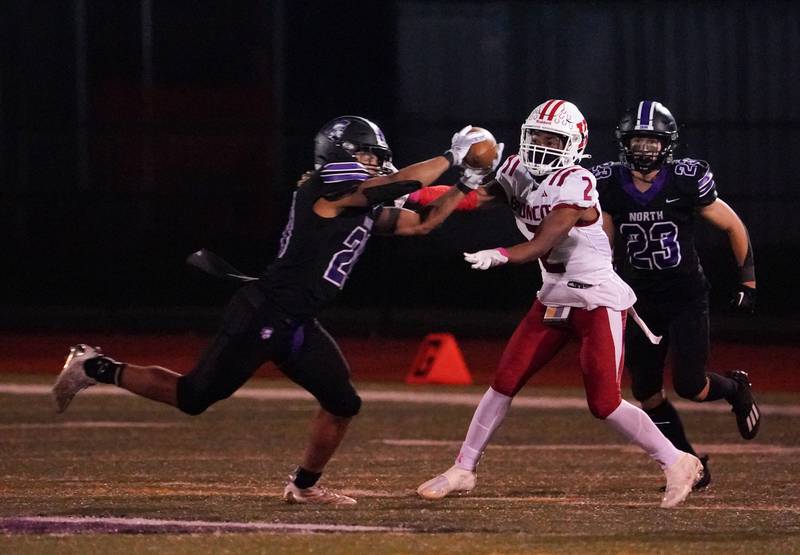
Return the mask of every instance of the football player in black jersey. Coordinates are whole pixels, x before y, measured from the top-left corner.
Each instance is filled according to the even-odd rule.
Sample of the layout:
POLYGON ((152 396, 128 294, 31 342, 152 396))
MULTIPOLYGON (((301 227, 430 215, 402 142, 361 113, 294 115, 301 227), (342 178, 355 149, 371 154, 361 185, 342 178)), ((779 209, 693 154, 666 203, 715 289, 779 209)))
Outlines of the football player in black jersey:
POLYGON ((115 384, 141 396, 172 405, 190 415, 200 414, 215 402, 227 398, 243 385, 264 362, 273 361, 285 375, 311 393, 321 406, 311 426, 311 436, 300 465, 284 490, 284 500, 293 503, 354 504, 356 500, 317 485, 321 473, 343 438, 350 419, 359 412, 361 401, 350 380, 350 369, 337 345, 315 318, 322 308, 332 301, 344 285, 372 233, 424 234, 435 228, 480 181, 473 177, 458 184, 420 213, 382 205, 434 181, 451 166, 460 166, 471 145, 486 138, 467 126, 453 136, 450 148, 443 155, 397 170, 391 165, 391 152, 380 128, 369 120, 355 116, 341 116, 327 123, 315 137, 315 170, 302 178, 294 196, 276 260, 268 266, 261 278, 240 288, 227 306, 219 332, 194 367, 186 376, 158 366, 138 366, 118 362, 102 354, 99 349, 82 344, 72 347, 53 389, 58 411, 62 412, 80 390, 98 383, 115 384))
MULTIPOLYGON (((668 348, 672 351, 673 388, 680 397, 700 402, 724 399, 731 403, 740 434, 746 439, 753 439, 759 430, 760 414, 752 394, 747 373, 737 369, 724 375, 706 371, 709 346, 708 284, 695 249, 695 226, 698 216, 727 233, 733 253, 739 266, 739 288, 732 301, 734 307, 747 312, 754 310, 756 285, 752 250, 746 228, 731 207, 718 197, 713 174, 707 162, 688 158, 673 160, 678 138, 678 126, 670 111, 658 101, 645 100, 622 117, 616 131, 621 160, 592 167, 597 181, 606 232, 615 248, 618 271, 634 290, 638 299, 635 307, 638 313, 664 340, 658 344, 651 343, 639 327, 631 326, 626 331, 626 363, 631 375, 633 394, 651 418, 678 449, 696 454, 686 436, 679 416, 663 391, 663 371, 668 348)), ((703 457, 705 476, 695 487, 705 487, 710 481, 707 459, 703 457)))

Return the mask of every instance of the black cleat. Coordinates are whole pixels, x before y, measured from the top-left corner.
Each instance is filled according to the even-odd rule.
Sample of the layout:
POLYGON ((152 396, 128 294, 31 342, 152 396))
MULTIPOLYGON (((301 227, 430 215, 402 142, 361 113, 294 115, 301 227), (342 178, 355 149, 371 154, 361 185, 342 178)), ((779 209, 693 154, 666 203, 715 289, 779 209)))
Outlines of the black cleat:
POLYGON ((692 489, 696 491, 704 489, 710 485, 711 479, 711 475, 708 463, 708 455, 704 455, 699 458, 702 465, 702 475, 699 481, 694 485, 692 489))
POLYGON ((755 438, 759 430, 761 417, 760 413, 752 393, 748 374, 741 370, 735 370, 727 373, 728 377, 737 382, 738 388, 736 392, 732 397, 728 399, 732 406, 732 412, 736 415, 737 424, 740 434, 744 439, 749 440, 755 438))

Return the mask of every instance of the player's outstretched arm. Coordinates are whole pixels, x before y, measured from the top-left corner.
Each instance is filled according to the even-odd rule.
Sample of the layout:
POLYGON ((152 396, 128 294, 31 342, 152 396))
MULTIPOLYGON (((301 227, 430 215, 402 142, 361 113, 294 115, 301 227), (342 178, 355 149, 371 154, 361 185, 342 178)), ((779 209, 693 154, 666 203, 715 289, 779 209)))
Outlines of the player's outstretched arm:
POLYGON ((367 180, 362 184, 361 189, 388 184, 397 181, 418 181, 424 187, 430 185, 452 166, 461 166, 466 155, 473 144, 485 140, 486 136, 484 132, 471 131, 472 125, 467 125, 452 136, 450 148, 444 154, 403 168, 391 175, 379 176, 367 180))
POLYGON ((554 210, 543 219, 532 240, 507 248, 489 249, 472 253, 464 253, 465 260, 470 263, 472 268, 482 270, 509 263, 514 263, 518 264, 531 262, 540 258, 557 245, 566 237, 572 227, 580 220, 584 213, 594 208, 586 209, 566 206, 554 210))

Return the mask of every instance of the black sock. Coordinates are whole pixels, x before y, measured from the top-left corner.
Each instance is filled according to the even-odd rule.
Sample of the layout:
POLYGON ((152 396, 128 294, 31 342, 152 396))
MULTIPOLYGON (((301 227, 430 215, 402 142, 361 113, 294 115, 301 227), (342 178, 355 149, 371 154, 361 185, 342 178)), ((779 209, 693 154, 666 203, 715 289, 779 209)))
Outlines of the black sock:
POLYGON ((677 449, 698 456, 686 437, 683 425, 679 415, 669 400, 665 399, 661 404, 652 409, 644 409, 646 413, 659 429, 670 441, 677 449))
POLYGON ((86 360, 83 364, 84 370, 88 376, 102 383, 118 385, 123 370, 126 365, 104 356, 100 356, 86 360))
POLYGON ((297 487, 303 489, 311 487, 315 485, 321 476, 321 472, 318 473, 307 470, 300 466, 297 470, 296 475, 293 481, 297 487))
POLYGON ((706 375, 709 381, 709 388, 707 396, 703 401, 704 402, 714 401, 720 399, 729 399, 733 397, 738 390, 738 382, 730 378, 714 373, 708 372, 706 375))

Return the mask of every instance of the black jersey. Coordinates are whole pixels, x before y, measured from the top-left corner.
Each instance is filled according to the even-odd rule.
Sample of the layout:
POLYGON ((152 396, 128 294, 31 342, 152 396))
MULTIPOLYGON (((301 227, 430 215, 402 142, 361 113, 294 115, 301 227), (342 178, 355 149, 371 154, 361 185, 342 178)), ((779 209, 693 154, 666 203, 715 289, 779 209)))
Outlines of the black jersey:
POLYGON ((695 225, 697 210, 714 202, 717 196, 713 174, 707 162, 686 158, 664 164, 647 192, 640 192, 634 185, 630 170, 618 162, 602 164, 591 169, 596 178, 602 210, 610 214, 613 219, 615 230, 615 250, 624 252, 624 261, 618 271, 638 295, 667 293, 672 298, 692 297, 703 293, 708 287, 695 247, 695 225))
POLYGON ((348 208, 336 217, 324 218, 314 213, 313 204, 322 197, 329 197, 353 190, 363 181, 371 176, 362 165, 356 162, 329 163, 315 173, 295 191, 287 223, 282 236, 276 260, 268 266, 259 283, 270 300, 288 314, 299 319, 311 318, 335 297, 344 286, 349 274, 365 247, 380 207, 348 208))

